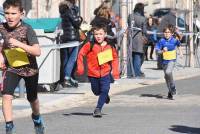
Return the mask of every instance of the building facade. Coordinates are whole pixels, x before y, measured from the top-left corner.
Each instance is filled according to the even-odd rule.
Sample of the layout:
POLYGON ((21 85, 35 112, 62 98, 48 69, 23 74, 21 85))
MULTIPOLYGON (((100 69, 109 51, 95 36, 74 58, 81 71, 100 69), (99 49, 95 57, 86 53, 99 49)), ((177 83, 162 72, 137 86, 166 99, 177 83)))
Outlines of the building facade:
MULTIPOLYGON (((65 0, 22 0, 25 11, 28 18, 48 18, 59 17, 59 13, 58 8, 60 2, 65 0)), ((128 13, 131 13, 134 8, 135 4, 138 2, 143 2, 145 5, 145 12, 147 16, 153 13, 153 9, 154 10, 158 8, 163 8, 167 7, 180 9, 185 10, 183 9, 188 9, 190 8, 188 2, 191 2, 191 0, 126 0, 127 4, 128 13)), ((104 0, 78 0, 78 4, 80 8, 80 13, 83 18, 86 22, 90 22, 93 17, 94 17, 93 13, 94 9, 100 5, 104 0)), ((113 6, 112 6, 115 13, 120 15, 121 13, 120 4, 121 0, 109 0, 111 1, 113 6)), ((200 2, 200 0, 192 0, 195 2, 193 3, 198 3, 197 6, 200 2)), ((2 3, 6 0, 0 0, 0 4, 2 5, 2 3)), ((198 12, 197 15, 198 17, 198 12)))

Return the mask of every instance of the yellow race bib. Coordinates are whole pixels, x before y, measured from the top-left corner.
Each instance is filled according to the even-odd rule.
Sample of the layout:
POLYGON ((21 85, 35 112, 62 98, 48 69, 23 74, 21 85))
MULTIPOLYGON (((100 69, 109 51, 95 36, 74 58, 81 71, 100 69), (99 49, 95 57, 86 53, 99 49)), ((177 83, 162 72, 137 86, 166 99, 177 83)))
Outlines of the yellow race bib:
POLYGON ((163 59, 166 60, 172 60, 176 59, 176 50, 171 51, 163 52, 163 59))
POLYGON ((112 49, 107 49, 109 50, 106 50, 97 54, 99 65, 101 65, 108 62, 113 60, 112 49))
POLYGON ((25 65, 30 64, 27 54, 23 49, 19 48, 12 48, 10 49, 5 49, 4 52, 8 62, 11 67, 17 67, 25 65))

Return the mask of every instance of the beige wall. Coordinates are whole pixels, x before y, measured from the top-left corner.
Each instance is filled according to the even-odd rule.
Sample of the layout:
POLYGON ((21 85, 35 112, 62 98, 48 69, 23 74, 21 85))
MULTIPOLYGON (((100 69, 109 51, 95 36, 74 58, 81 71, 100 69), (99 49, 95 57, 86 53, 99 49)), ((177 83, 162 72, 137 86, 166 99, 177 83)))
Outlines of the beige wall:
MULTIPOLYGON (((38 0, 33 0, 32 5, 33 3, 33 7, 32 11, 29 16, 31 17, 29 18, 36 18, 38 15, 39 19, 41 17, 51 17, 49 18, 55 17, 59 17, 59 13, 58 8, 60 2, 64 0, 49 0, 50 2, 48 6, 49 6, 48 10, 46 9, 47 5, 46 0, 38 0), (37 1, 38 1, 38 7, 37 5, 37 1)), ((79 0, 81 5, 80 8, 81 16, 82 16, 84 20, 89 22, 93 17, 93 13, 94 9, 100 5, 102 1, 103 0, 79 0)))
POLYGON ((4 1, 5 0, 0 0, 0 4, 2 7, 2 5, 4 1))
MULTIPOLYGON (((61 1, 64 1, 62 0, 49 0, 48 6, 47 4, 47 0, 21 0, 25 3, 26 7, 25 8, 27 12, 27 16, 31 18, 44 17, 59 17, 58 6, 61 1)), ((129 4, 128 7, 129 10, 134 9, 135 4, 138 2, 143 2, 146 4, 145 11, 147 14, 148 15, 152 13, 154 9, 162 7, 170 7, 175 8, 175 6, 178 8, 182 9, 186 9, 187 7, 187 1, 189 0, 177 0, 177 5, 175 5, 176 0, 128 0, 128 1, 133 3, 132 7, 131 8, 129 4)), ((79 0, 80 2, 80 9, 81 15, 85 21, 90 22, 93 17, 94 17, 93 13, 94 9, 100 5, 103 0, 79 0)), ((0 4, 3 5, 1 4, 5 1, 4 0, 0 0, 0 4)))
MULTIPOLYGON (((52 17, 59 17, 59 13, 58 8, 60 2, 64 0, 49 0, 49 2, 47 5, 47 0, 22 0, 23 3, 26 3, 25 6, 27 16, 31 18, 52 17)), ((103 0, 79 0, 80 2, 81 8, 80 6, 81 12, 81 16, 83 16, 84 20, 89 21, 94 17, 93 14, 94 9, 100 5, 103 0)), ((5 1, 4 0, 0 0, 0 4, 3 5, 1 4, 5 1)))
POLYGON ((192 0, 190 0, 148 0, 148 2, 145 8, 145 11, 147 15, 152 14, 153 10, 154 10, 158 8, 176 8, 181 10, 185 10, 188 9, 188 4, 186 3, 192 0), (175 2, 177 1, 177 3, 175 2))
POLYGON ((102 0, 81 0, 80 2, 81 8, 80 6, 81 12, 81 16, 83 17, 84 21, 89 22, 93 19, 94 15, 93 13, 95 9, 96 8, 101 4, 102 0))
POLYGON ((148 2, 146 6, 145 7, 145 15, 148 16, 153 13, 154 10, 161 7, 161 2, 160 1, 162 0, 148 0, 148 2))

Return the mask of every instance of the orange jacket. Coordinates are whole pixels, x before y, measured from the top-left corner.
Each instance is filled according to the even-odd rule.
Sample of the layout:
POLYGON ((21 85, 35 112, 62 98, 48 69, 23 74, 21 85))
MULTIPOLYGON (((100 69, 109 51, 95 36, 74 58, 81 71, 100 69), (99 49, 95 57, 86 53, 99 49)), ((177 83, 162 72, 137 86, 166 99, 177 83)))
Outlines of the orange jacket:
POLYGON ((118 79, 119 77, 119 69, 118 58, 116 50, 109 45, 103 46, 97 45, 99 44, 94 44, 94 45, 91 51, 90 48, 90 42, 88 42, 81 48, 78 55, 77 64, 77 73, 80 75, 84 73, 84 69, 83 58, 85 55, 87 59, 88 72, 88 76, 99 78, 107 75, 111 72, 111 68, 112 70, 112 74, 115 79, 118 79), (112 59, 111 63, 105 63, 101 65, 99 65, 97 57, 97 54, 108 49, 112 49, 113 61, 112 59), (112 65, 112 68, 111 67, 112 65))

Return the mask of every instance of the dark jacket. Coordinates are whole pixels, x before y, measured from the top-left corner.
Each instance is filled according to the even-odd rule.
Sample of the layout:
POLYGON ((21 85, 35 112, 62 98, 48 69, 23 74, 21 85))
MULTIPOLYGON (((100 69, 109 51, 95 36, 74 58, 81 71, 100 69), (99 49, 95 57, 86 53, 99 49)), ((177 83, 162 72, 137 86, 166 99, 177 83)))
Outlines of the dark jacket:
POLYGON ((147 24, 147 31, 150 31, 155 33, 153 34, 147 34, 148 42, 149 43, 153 43, 151 42, 156 43, 157 41, 157 34, 156 36, 157 26, 156 25, 148 26, 147 24))
POLYGON ((79 28, 82 22, 82 18, 78 15, 78 10, 76 6, 74 5, 73 5, 67 1, 62 2, 59 6, 59 9, 60 15, 62 19, 61 26, 62 24, 63 34, 61 37, 61 42, 66 43, 64 42, 75 41, 79 41, 79 28))
POLYGON ((132 36, 132 50, 133 52, 144 53, 144 41, 142 40, 142 36, 146 36, 147 29, 146 28, 146 18, 137 12, 136 13, 132 13, 129 17, 128 24, 129 22, 129 27, 136 27, 141 29, 141 31, 135 30, 133 28, 131 32, 132 36))

